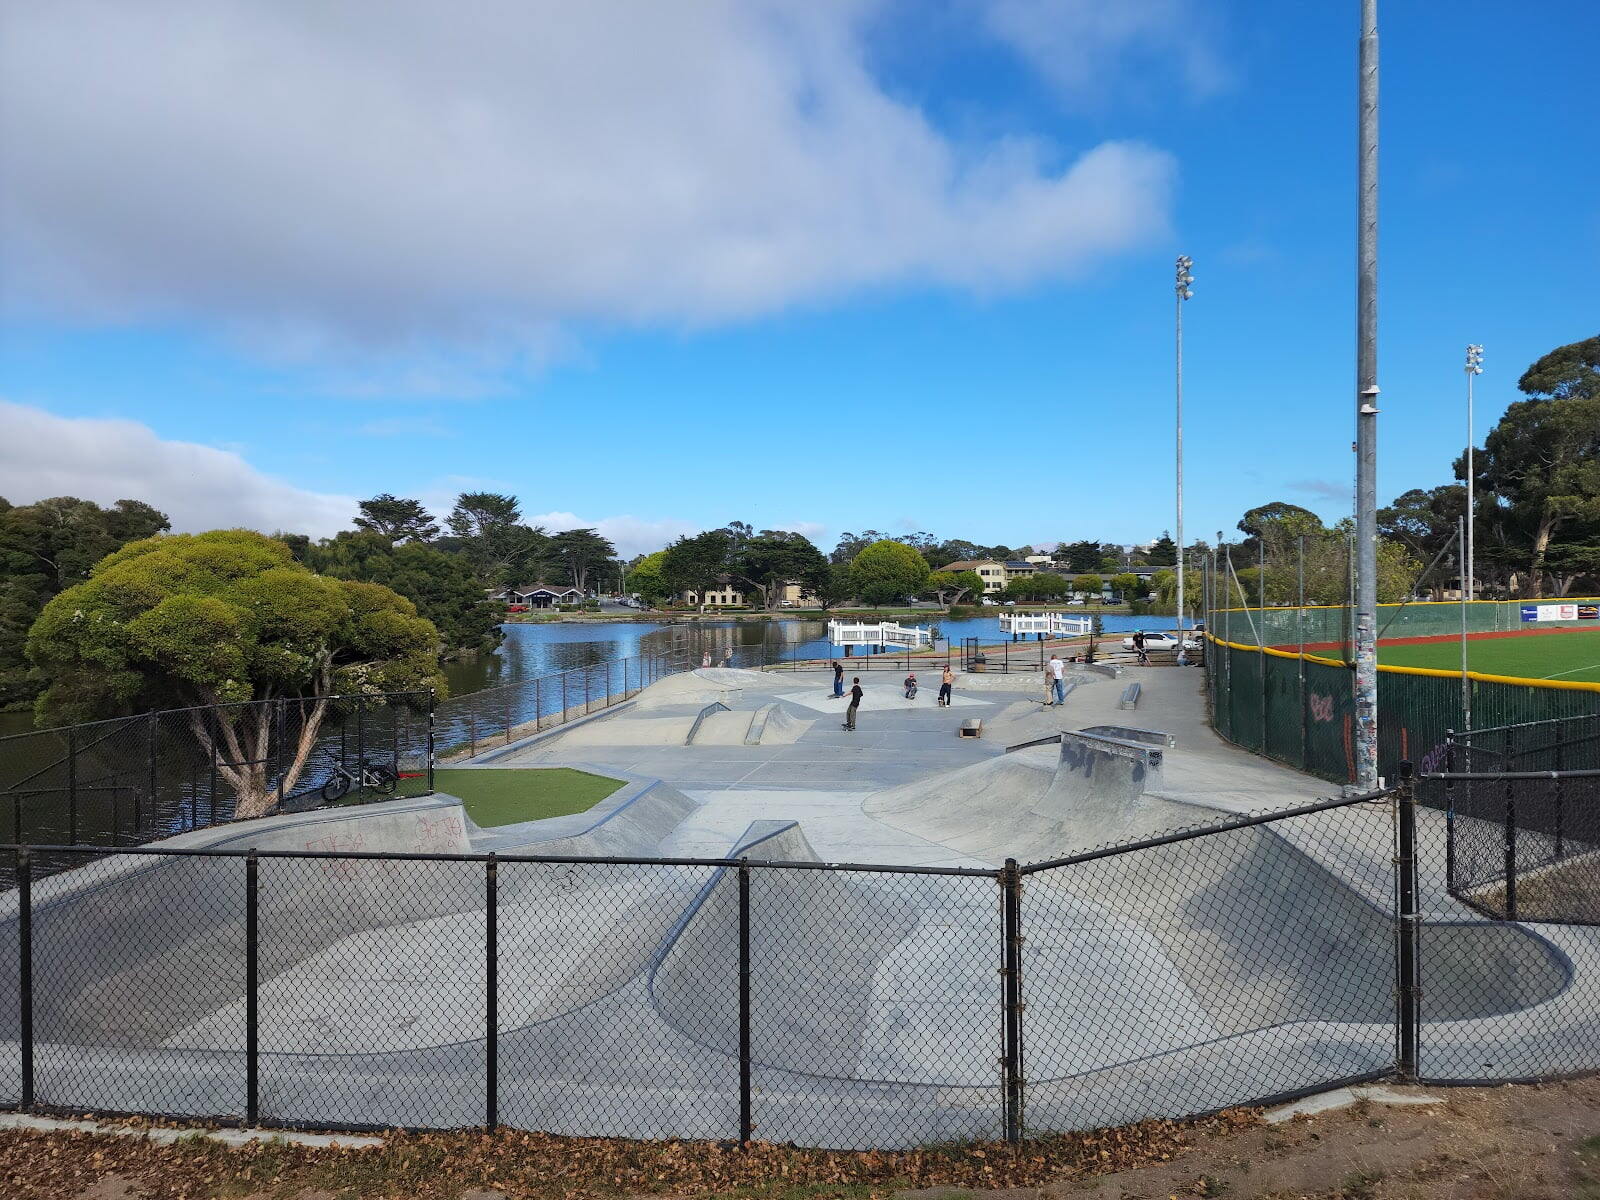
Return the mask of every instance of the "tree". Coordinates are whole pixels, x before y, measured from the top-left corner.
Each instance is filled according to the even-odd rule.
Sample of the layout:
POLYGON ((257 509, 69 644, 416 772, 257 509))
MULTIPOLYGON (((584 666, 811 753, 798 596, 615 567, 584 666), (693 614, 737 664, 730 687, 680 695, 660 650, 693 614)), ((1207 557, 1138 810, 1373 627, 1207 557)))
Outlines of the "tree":
POLYGON ((866 547, 887 536, 875 530, 867 530, 858 535, 850 532, 841 533, 835 548, 829 556, 830 561, 836 563, 850 563, 866 547))
POLYGON ((358 504, 360 512, 353 522, 358 529, 375 533, 387 538, 392 542, 427 542, 438 536, 440 531, 437 522, 419 500, 397 497, 389 493, 383 493, 358 504))
POLYGON ((1009 580, 1003 591, 1007 599, 1046 601, 1064 597, 1071 588, 1064 576, 1051 572, 1039 572, 1032 575, 1022 576, 1009 580))
POLYGON ((1529 582, 1534 598, 1543 596, 1550 549, 1555 536, 1564 526, 1600 521, 1600 339, 1599 335, 1552 351, 1533 363, 1518 381, 1518 387, 1529 399, 1513 403, 1485 441, 1484 451, 1474 462, 1484 486, 1527 537, 1529 582))
POLYGON ((573 587, 584 593, 588 591, 587 580, 590 569, 613 558, 616 553, 614 545, 592 528, 562 531, 550 538, 546 558, 553 564, 558 565, 568 573, 573 587))
POLYGON ((75 497, 55 497, 16 507, 0 498, 0 707, 21 707, 31 702, 47 682, 29 664, 25 651, 27 632, 49 600, 67 588, 86 579, 97 561, 126 543, 148 537, 170 527, 166 516, 143 502, 122 499, 108 509, 75 497))
POLYGON ((986 548, 972 542, 960 539, 950 539, 922 549, 922 553, 932 569, 937 570, 957 561, 967 561, 988 557, 986 548))
POLYGON ((480 581, 487 585, 527 582, 543 572, 551 540, 543 529, 522 524, 519 502, 515 496, 482 492, 460 494, 447 521, 454 543, 444 548, 457 548, 467 557, 480 581))
POLYGON ((1083 594, 1087 598, 1100 598, 1103 590, 1103 579, 1097 574, 1088 573, 1079 575, 1073 580, 1072 587, 1074 592, 1083 594))
POLYGON ((666 549, 661 569, 662 576, 672 592, 695 591, 699 597, 701 611, 705 608, 704 596, 728 570, 730 538, 724 529, 705 531, 693 537, 682 536, 666 549))
POLYGON ((639 558, 628 571, 625 578, 625 588, 629 593, 638 595, 643 602, 653 608, 669 597, 671 592, 663 573, 663 563, 668 553, 665 549, 639 558))
POLYGON ((311 545, 295 559, 327 577, 382 584, 412 602, 420 616, 435 625, 447 656, 462 651, 492 650, 501 640, 502 607, 489 600, 464 558, 415 541, 394 545, 386 535, 366 531, 341 533, 333 538, 311 545))
POLYGON ((1396 498, 1391 505, 1377 510, 1378 531, 1382 537, 1401 543, 1417 558, 1425 563, 1430 562, 1456 538, 1457 521, 1465 512, 1466 490, 1463 485, 1449 484, 1428 490, 1410 489, 1396 498))
POLYGON ((820 576, 815 586, 817 598, 824 612, 855 597, 855 583, 852 569, 849 563, 829 563, 826 573, 820 576))
POLYGON ((1058 553, 1065 558, 1067 569, 1074 572, 1082 572, 1091 571, 1099 567, 1102 556, 1099 543, 1085 540, 1064 545, 1058 553))
POLYGON ((1177 565, 1177 548, 1169 532, 1164 530, 1160 537, 1153 542, 1146 554, 1147 565, 1156 567, 1177 565))
POLYGON ((926 586, 926 594, 932 594, 939 605, 960 604, 965 597, 982 595, 983 581, 976 571, 963 571, 935 571, 930 574, 926 586))
POLYGON ((192 731, 208 754, 215 749, 218 774, 236 794, 236 815, 249 818, 271 810, 280 790, 270 776, 270 746, 279 706, 242 702, 302 698, 297 739, 282 766, 281 791, 289 793, 305 767, 333 695, 362 695, 380 704, 385 693, 444 686, 437 672, 438 633, 405 598, 378 584, 329 579, 295 563, 286 545, 256 533, 231 529, 196 535, 158 536, 131 543, 100 561, 88 580, 65 590, 48 604, 28 635, 27 653, 52 679, 35 708, 42 722, 72 722, 144 708, 184 708, 192 731))
POLYGON ((1118 574, 1111 579, 1111 587, 1125 602, 1137 598, 1141 585, 1139 576, 1130 572, 1124 572, 1118 574))
POLYGON ((857 595, 865 602, 874 606, 896 602, 924 591, 930 572, 926 560, 914 549, 898 541, 883 539, 871 544, 858 553, 851 564, 857 595))
POLYGON ((728 523, 722 530, 728 535, 730 556, 735 556, 755 534, 752 526, 746 522, 736 520, 728 523))
POLYGON ((826 573, 828 561, 809 539, 796 532, 764 530, 733 551, 729 572, 759 595, 763 608, 770 611, 776 607, 786 585, 790 580, 815 585, 826 573))
POLYGON ((1241 546, 1241 557, 1252 560, 1259 554, 1259 543, 1264 539, 1268 557, 1280 556, 1289 552, 1300 536, 1312 537, 1324 532, 1323 522, 1316 514, 1300 506, 1285 502, 1274 501, 1247 511, 1237 524, 1237 529, 1247 535, 1241 546))

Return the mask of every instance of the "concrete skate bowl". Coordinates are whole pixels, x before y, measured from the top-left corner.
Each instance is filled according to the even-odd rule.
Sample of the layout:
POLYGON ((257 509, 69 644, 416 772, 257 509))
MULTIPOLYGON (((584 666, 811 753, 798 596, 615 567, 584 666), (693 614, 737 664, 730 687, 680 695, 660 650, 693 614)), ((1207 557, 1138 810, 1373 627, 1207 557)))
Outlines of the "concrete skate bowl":
MULTIPOLYGON (((1390 863, 1375 855, 1363 865, 1345 860, 1338 875, 1270 826, 1254 826, 1028 875, 1024 897, 1025 995, 1029 1020, 1029 1116, 1036 1130, 1080 1128, 1156 1114, 1178 1116, 1386 1073, 1394 1066, 1394 921, 1385 899, 1393 887, 1390 863)), ((1467 921, 1430 923, 1424 927, 1422 960, 1424 1041, 1443 1056, 1544 1022, 1528 1010, 1558 1004, 1571 979, 1569 963, 1548 941, 1518 926, 1467 921)))
MULTIPOLYGON (((483 863, 281 859, 259 860, 259 1016, 263 1110, 268 1119, 324 1124, 468 1124, 481 1120, 485 976, 485 867, 483 863)), ((242 1112, 245 1035, 245 865, 242 858, 115 855, 39 883, 34 894, 34 1026, 40 1104, 233 1117, 242 1112)), ((640 978, 708 877, 708 869, 603 864, 500 863, 498 870, 501 1046, 508 1075, 521 1038, 562 1043, 570 1036, 547 1028, 612 1003, 640 978)), ((0 927, 0 1040, 0 1096, 18 1074, 15 900, 0 927)), ((578 835, 547 848, 558 853, 605 853, 578 835)))
POLYGON ((882 821, 924 839, 943 844, 998 866, 1011 856, 1025 862, 1048 859, 1193 823, 1199 810, 1147 793, 1159 785, 1160 753, 1148 747, 1130 746, 1097 737, 1063 730, 1060 739, 981 761, 942 775, 878 791, 864 801, 863 810, 882 821))
MULTIPOLYGON (((999 1097, 994 1064, 1001 1049, 995 982, 999 952, 996 884, 988 877, 891 875, 757 867, 750 871, 751 1038, 758 1128, 764 1137, 800 1137, 820 1145, 853 1146, 904 1142, 908 1120, 924 1123, 922 1141, 991 1136, 997 1131, 999 1097)), ((667 1025, 736 1068, 739 1045, 738 873, 728 868, 709 881, 651 973, 650 996, 667 1025)), ((800 825, 758 821, 736 853, 766 860, 817 862, 800 825)))

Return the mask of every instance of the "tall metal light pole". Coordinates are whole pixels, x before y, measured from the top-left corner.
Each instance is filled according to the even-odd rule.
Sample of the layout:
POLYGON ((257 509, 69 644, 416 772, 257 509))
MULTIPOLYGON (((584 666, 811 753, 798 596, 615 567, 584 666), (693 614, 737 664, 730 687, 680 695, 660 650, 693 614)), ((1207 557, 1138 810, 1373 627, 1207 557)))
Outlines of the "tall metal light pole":
POLYGON ((1475 439, 1473 409, 1473 389, 1474 377, 1482 373, 1483 346, 1472 344, 1467 347, 1465 369, 1467 384, 1466 512, 1465 523, 1466 531, 1464 588, 1467 601, 1475 599, 1475 568, 1474 447, 1475 439))
POLYGON ((1176 595, 1178 626, 1177 664, 1187 665, 1184 634, 1185 622, 1185 548, 1183 522, 1183 341, 1182 315, 1184 302, 1192 296, 1192 259, 1185 254, 1176 258, 1175 317, 1176 438, 1176 595))
POLYGON ((1376 648, 1377 566, 1376 487, 1378 394, 1377 335, 1379 59, 1377 0, 1362 0, 1359 51, 1359 123, 1357 333, 1356 504, 1355 690, 1355 785, 1364 792, 1378 787, 1378 681, 1376 648))

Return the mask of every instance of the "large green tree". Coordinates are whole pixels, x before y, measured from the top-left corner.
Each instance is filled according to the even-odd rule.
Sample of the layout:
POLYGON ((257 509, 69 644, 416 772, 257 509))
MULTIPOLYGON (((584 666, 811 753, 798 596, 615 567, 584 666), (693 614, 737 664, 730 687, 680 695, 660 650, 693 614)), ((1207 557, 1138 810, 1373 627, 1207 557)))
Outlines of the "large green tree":
POLYGON ((764 608, 770 611, 776 607, 788 582, 795 581, 815 587, 825 577, 828 561, 812 542, 802 534, 786 531, 763 530, 732 551, 729 572, 758 595, 764 608))
POLYGON ((481 492, 460 494, 447 521, 451 536, 444 548, 459 550, 465 556, 484 585, 516 584, 534 581, 547 567, 551 539, 544 529, 523 524, 518 499, 513 495, 481 492))
POLYGON ((438 634, 409 601, 382 585, 326 578, 295 562, 285 544, 253 532, 233 530, 194 535, 157 536, 129 544, 100 561, 88 579, 52 599, 30 631, 26 651, 52 681, 35 706, 40 723, 73 722, 146 708, 185 708, 193 733, 208 751, 215 746, 219 774, 235 792, 237 816, 256 816, 273 808, 279 791, 270 775, 272 738, 280 706, 253 702, 303 697, 295 712, 298 736, 282 762, 282 792, 289 792, 300 777, 334 695, 363 696, 381 704, 384 694, 445 686, 437 671, 438 634))
POLYGON ((856 593, 864 602, 876 606, 896 602, 921 593, 925 588, 930 572, 926 559, 915 549, 897 540, 882 539, 862 549, 852 561, 851 566, 856 593))
POLYGON ((15 507, 0 498, 0 707, 21 708, 31 703, 47 682, 30 664, 25 653, 26 634, 48 601, 67 588, 86 579, 96 562, 126 543, 151 536, 170 527, 166 516, 141 501, 122 500, 108 508, 73 497, 57 497, 15 507))
POLYGON ((1102 558, 1100 543, 1093 541, 1084 540, 1063 545, 1057 553, 1066 559, 1066 568, 1075 573, 1093 571, 1100 566, 1102 558))
POLYGON ((382 584, 413 602, 419 614, 437 628, 444 654, 493 649, 501 640, 502 606, 490 601, 468 563, 460 556, 412 541, 395 545, 387 537, 374 532, 343 532, 334 538, 310 545, 295 557, 319 573, 335 578, 382 584))
POLYGON ((671 589, 664 576, 663 564, 668 552, 664 549, 641 557, 628 569, 625 579, 625 588, 631 594, 636 594, 646 604, 653 607, 670 597, 671 589))
POLYGON ((439 526, 431 514, 420 501, 383 493, 359 503, 359 513, 354 522, 358 529, 378 534, 394 542, 428 542, 439 535, 439 526))
POLYGON ((713 589, 729 568, 731 538, 724 529, 704 531, 692 537, 682 536, 667 548, 661 567, 662 575, 672 592, 693 591, 697 593, 703 611, 705 591, 713 589))
POLYGON ((827 570, 819 579, 815 585, 815 593, 824 613, 834 607, 845 603, 855 597, 855 581, 850 564, 830 562, 827 570))
POLYGON ((558 566, 567 574, 573 586, 587 594, 590 571, 610 561, 616 554, 615 546, 592 527, 561 531, 550 538, 547 553, 548 560, 558 566))
POLYGON ((983 581, 976 571, 954 571, 936 570, 930 574, 924 589, 941 605, 962 603, 964 598, 981 596, 983 589, 983 581))
POLYGON ((1488 437, 1474 464, 1483 487, 1526 538, 1528 594, 1543 597, 1552 544, 1562 530, 1600 524, 1600 339, 1599 335, 1555 349, 1532 364, 1518 381, 1518 388, 1529 398, 1512 404, 1488 437))

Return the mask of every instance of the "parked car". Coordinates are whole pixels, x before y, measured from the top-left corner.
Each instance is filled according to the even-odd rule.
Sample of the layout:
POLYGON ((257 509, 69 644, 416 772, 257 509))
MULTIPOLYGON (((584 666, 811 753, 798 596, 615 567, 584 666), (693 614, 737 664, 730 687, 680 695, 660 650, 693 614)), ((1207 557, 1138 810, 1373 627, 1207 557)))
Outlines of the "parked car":
POLYGON ((988 597, 983 597, 980 602, 985 606, 998 606, 999 602, 992 598, 988 597))
MULTIPOLYGON (((1144 635, 1145 649, 1149 651, 1156 650, 1175 650, 1179 647, 1177 633, 1151 632, 1144 635)), ((1191 637, 1184 637, 1184 650, 1194 650, 1198 648, 1198 642, 1191 637)), ((1130 651, 1135 648, 1132 635, 1121 640, 1123 648, 1130 651)))
POLYGON ((1071 598, 1066 601, 1067 606, 1085 606, 1085 601, 1081 598, 1071 598))

